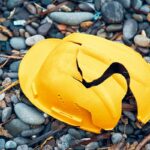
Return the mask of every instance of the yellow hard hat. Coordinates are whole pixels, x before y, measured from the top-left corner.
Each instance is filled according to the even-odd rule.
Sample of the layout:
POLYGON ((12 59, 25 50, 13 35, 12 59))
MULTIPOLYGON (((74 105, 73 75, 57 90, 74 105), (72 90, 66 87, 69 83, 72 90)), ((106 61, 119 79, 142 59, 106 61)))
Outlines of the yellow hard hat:
POLYGON ((21 87, 24 93, 32 103, 44 112, 58 119, 71 125, 76 126, 91 132, 99 133, 101 129, 109 130, 114 128, 120 119, 122 110, 122 100, 130 88, 136 100, 138 113, 137 117, 142 123, 146 123, 150 118, 150 110, 149 106, 150 102, 150 65, 144 61, 140 55, 130 48, 120 43, 109 41, 105 39, 91 35, 76 33, 74 33, 61 40, 55 39, 47 39, 39 42, 32 47, 27 53, 20 64, 19 71, 19 78, 21 87))

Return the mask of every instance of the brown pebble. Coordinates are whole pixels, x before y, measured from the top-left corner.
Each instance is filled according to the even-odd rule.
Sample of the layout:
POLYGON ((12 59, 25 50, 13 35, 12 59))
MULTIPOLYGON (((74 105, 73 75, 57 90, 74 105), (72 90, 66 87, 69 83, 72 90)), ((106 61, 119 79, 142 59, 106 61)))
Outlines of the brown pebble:
POLYGON ((81 27, 86 29, 87 28, 88 28, 93 25, 93 22, 91 21, 85 21, 87 22, 82 22, 80 25, 81 27))
POLYGON ((67 26, 63 24, 57 24, 56 26, 58 30, 63 31, 65 31, 67 28, 67 26))
POLYGON ((148 13, 147 17, 147 21, 150 22, 150 13, 148 13))
POLYGON ((7 41, 8 39, 9 38, 1 33, 0 34, 0 41, 7 41))

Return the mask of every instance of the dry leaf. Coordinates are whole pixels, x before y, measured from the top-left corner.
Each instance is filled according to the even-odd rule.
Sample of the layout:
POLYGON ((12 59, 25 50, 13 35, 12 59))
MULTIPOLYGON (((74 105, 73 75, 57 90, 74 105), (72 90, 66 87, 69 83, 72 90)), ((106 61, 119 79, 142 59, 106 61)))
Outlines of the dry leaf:
POLYGON ((12 138, 12 135, 9 134, 7 130, 5 130, 0 124, 0 136, 6 136, 4 137, 12 138))

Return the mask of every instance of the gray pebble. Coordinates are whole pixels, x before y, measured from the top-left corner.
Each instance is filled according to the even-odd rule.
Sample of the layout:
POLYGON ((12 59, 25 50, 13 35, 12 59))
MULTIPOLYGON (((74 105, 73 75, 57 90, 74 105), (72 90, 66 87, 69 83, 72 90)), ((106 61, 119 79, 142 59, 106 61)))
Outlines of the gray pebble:
POLYGON ((23 0, 7 0, 7 7, 10 9, 12 9, 22 4, 23 2, 23 0))
POLYGON ((85 148, 85 150, 94 150, 98 148, 99 147, 98 142, 92 142, 88 144, 87 144, 85 148))
POLYGON ((139 14, 133 14, 132 16, 135 20, 139 22, 143 22, 144 18, 143 15, 139 14))
POLYGON ((35 36, 28 37, 25 42, 27 42, 25 43, 29 46, 31 46, 44 39, 45 39, 44 36, 40 35, 33 35, 35 36))
POLYGON ((10 140, 6 142, 5 147, 7 149, 15 149, 17 146, 16 142, 15 142, 11 140, 10 140))
POLYGON ((10 107, 5 107, 2 112, 2 122, 6 122, 10 117, 12 112, 12 108, 10 107))
POLYGON ((150 144, 146 144, 145 146, 145 150, 150 150, 150 144))
POLYGON ((128 124, 129 125, 123 126, 125 125, 119 125, 119 131, 123 133, 125 132, 125 134, 130 134, 128 135, 133 134, 134 130, 132 126, 128 124))
POLYGON ((31 141, 29 138, 17 137, 12 140, 14 141, 18 144, 16 145, 22 145, 30 143, 31 141))
POLYGON ((138 26, 137 22, 133 19, 129 19, 125 21, 123 29, 123 37, 126 39, 132 39, 137 32, 138 28, 138 26))
POLYGON ((21 136, 24 137, 29 137, 33 135, 35 135, 41 132, 44 128, 44 126, 39 127, 34 129, 25 130, 21 132, 21 136))
POLYGON ((107 32, 114 32, 122 30, 123 26, 120 24, 114 24, 107 26, 106 29, 107 32))
POLYGON ((11 63, 9 67, 9 71, 10 70, 13 72, 18 72, 19 65, 21 61, 16 61, 12 63, 11 63))
POLYGON ((41 35, 46 36, 52 25, 51 23, 44 23, 46 24, 42 24, 38 29, 38 33, 41 35))
POLYGON ((135 115, 131 112, 127 111, 123 111, 123 114, 129 118, 130 120, 135 121, 136 120, 135 115))
POLYGON ((5 125, 5 129, 8 130, 9 133, 14 136, 14 137, 18 135, 24 130, 25 130, 29 129, 29 125, 25 124, 25 123, 18 119, 14 119, 12 120, 5 125))
POLYGON ((37 110, 34 108, 27 105, 23 103, 17 103, 14 108, 16 115, 24 122, 28 124, 35 125, 39 125, 44 123, 45 119, 43 115, 37 110))
POLYGON ((131 0, 116 0, 119 2, 123 5, 124 8, 130 8, 131 2, 131 0))
POLYGON ((51 14, 49 15, 52 20, 59 23, 70 25, 78 25, 82 22, 90 20, 92 20, 94 16, 92 13, 86 12, 51 12, 53 13, 49 13, 51 14))
POLYGON ((143 47, 149 47, 150 45, 150 39, 142 35, 137 35, 134 37, 134 41, 136 45, 143 47))
POLYGON ((33 5, 29 3, 26 5, 26 9, 32 14, 34 15, 38 12, 37 11, 34 5, 33 5))
POLYGON ((24 145, 26 144, 22 145, 21 145, 17 147, 17 150, 29 150, 28 147, 28 145, 24 145))
POLYGON ((113 144, 118 144, 116 143, 122 142, 120 141, 124 138, 123 137, 121 133, 113 133, 111 137, 111 139, 113 144))
POLYGON ((132 0, 131 3, 131 4, 133 8, 138 10, 142 5, 142 0, 132 0))
POLYGON ((4 62, 4 60, 5 62, 7 58, 1 57, 0 58, 0 64, 4 62))
POLYGON ((12 95, 11 96, 11 102, 13 102, 15 104, 19 102, 19 101, 16 95, 14 94, 12 95))
POLYGON ((94 11, 95 10, 94 5, 91 3, 89 3, 83 2, 79 4, 79 8, 84 11, 89 11, 87 12, 94 11))
POLYGON ((124 16, 124 10, 122 6, 119 2, 115 1, 110 1, 112 2, 107 2, 103 5, 102 6, 102 10, 101 8, 103 19, 108 23, 119 23, 123 20, 124 16))
POLYGON ((77 130, 73 128, 70 128, 68 131, 68 133, 77 139, 81 139, 82 138, 80 132, 77 130))
POLYGON ((0 69, 0 77, 3 75, 3 71, 4 70, 0 69))
POLYGON ((0 150, 4 149, 5 147, 5 139, 1 138, 0 139, 0 150))
POLYGON ((4 78, 8 77, 12 79, 17 79, 18 77, 18 73, 16 72, 5 72, 3 75, 4 78))
POLYGON ((21 37, 12 37, 10 40, 10 44, 12 48, 19 50, 24 49, 26 49, 25 39, 21 37))
POLYGON ((32 35, 36 35, 37 33, 37 32, 32 26, 28 25, 25 26, 26 31, 30 33, 32 35))
POLYGON ((150 11, 149 5, 143 5, 140 9, 144 14, 148 14, 150 11))

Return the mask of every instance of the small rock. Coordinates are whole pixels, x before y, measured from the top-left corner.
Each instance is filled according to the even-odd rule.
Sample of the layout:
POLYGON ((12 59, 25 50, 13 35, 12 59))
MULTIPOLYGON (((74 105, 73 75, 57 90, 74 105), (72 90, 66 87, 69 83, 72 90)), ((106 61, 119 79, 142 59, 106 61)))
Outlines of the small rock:
POLYGON ((77 130, 73 128, 70 128, 68 131, 68 133, 77 139, 81 139, 82 138, 80 132, 77 130))
POLYGON ((4 149, 5 147, 5 139, 1 138, 0 139, 0 150, 4 149))
POLYGON ((106 1, 107 0, 94 0, 95 9, 98 11, 100 11, 100 10, 102 6, 106 1))
POLYGON ((134 14, 132 15, 135 20, 139 22, 143 22, 144 18, 144 16, 140 14, 134 14))
POLYGON ((10 9, 12 9, 16 7, 21 5, 22 4, 24 0, 7 0, 7 7, 10 9))
POLYGON ((123 126, 125 125, 119 125, 119 131, 123 133, 125 132, 125 134, 130 134, 128 135, 133 134, 134 130, 132 126, 128 124, 129 125, 123 126))
POLYGON ((148 14, 150 11, 149 5, 144 5, 140 8, 140 12, 141 11, 143 12, 141 13, 148 14))
POLYGON ((26 49, 25 39, 21 37, 14 37, 10 39, 10 43, 11 47, 18 50, 25 49, 26 49))
POLYGON ((34 5, 33 5, 29 3, 26 5, 26 9, 32 14, 34 15, 38 12, 37 11, 34 5))
POLYGON ((149 47, 150 45, 150 39, 142 35, 137 35, 134 37, 134 41, 136 45, 143 47, 149 47))
POLYGON ((39 127, 34 129, 25 130, 21 132, 21 136, 24 137, 29 137, 33 135, 36 135, 41 132, 44 128, 44 126, 39 127))
POLYGON ((3 75, 4 78, 9 77, 12 79, 17 79, 18 77, 18 73, 16 72, 5 72, 3 75))
POLYGON ((125 21, 123 29, 123 36, 124 38, 130 40, 128 39, 132 39, 137 32, 138 28, 138 26, 137 22, 133 19, 129 19, 125 21))
POLYGON ((5 147, 7 149, 15 149, 17 146, 16 142, 15 142, 11 140, 10 140, 6 142, 5 147))
POLYGON ((88 144, 87 144, 85 148, 85 150, 94 150, 98 148, 99 147, 98 142, 92 142, 88 144))
POLYGON ((120 142, 122 142, 120 141, 124 138, 123 137, 121 133, 113 133, 111 139, 113 144, 118 144, 120 142))
POLYGON ((5 93, 1 93, 3 94, 0 94, 0 101, 2 101, 5 97, 5 93))
POLYGON ((107 32, 114 32, 122 30, 122 27, 124 27, 120 24, 113 24, 106 27, 106 29, 107 32))
POLYGON ((86 12, 51 12, 53 13, 49 13, 51 14, 49 15, 52 20, 59 23, 69 25, 78 25, 82 22, 92 20, 94 16, 92 13, 86 12))
POLYGON ((27 105, 23 103, 17 103, 14 108, 16 115, 24 122, 28 124, 35 125, 39 125, 44 123, 45 119, 43 115, 38 111, 34 108, 27 105))
POLYGON ((35 36, 28 37, 25 42, 27 42, 25 43, 29 46, 31 46, 44 39, 46 39, 41 35, 33 35, 35 36))
POLYGON ((52 146, 50 145, 46 145, 41 149, 44 150, 54 150, 52 146))
POLYGON ((14 141, 18 144, 16 145, 22 145, 30 143, 31 141, 29 138, 17 137, 12 140, 14 141))
POLYGON ((146 56, 143 58, 147 61, 146 62, 150 63, 150 57, 146 56))
POLYGON ((32 35, 36 35, 37 33, 37 32, 32 26, 28 25, 25 26, 26 31, 30 33, 32 35))
POLYGON ((2 122, 6 122, 10 117, 12 112, 12 108, 10 107, 5 107, 2 112, 2 122))
POLYGON ((80 3, 78 7, 82 10, 84 11, 91 12, 89 11, 94 11, 95 9, 93 4, 89 3, 88 3, 82 2, 84 3, 80 3))
POLYGON ((14 136, 14 137, 18 135, 24 130, 25 130, 29 129, 29 125, 25 124, 25 123, 18 119, 14 119, 12 120, 5 125, 5 129, 8 130, 9 133, 14 136))
POLYGON ((136 120, 135 115, 131 112, 127 111, 123 111, 123 114, 129 118, 130 120, 135 121, 136 120))
POLYGON ((42 24, 38 29, 38 33, 41 35, 46 36, 51 27, 52 24, 50 23, 44 23, 46 24, 42 24))
POLYGON ((9 67, 9 71, 10 70, 13 72, 18 72, 18 68, 19 68, 20 61, 16 61, 12 63, 11 63, 9 67))
POLYGON ((12 94, 11 97, 11 102, 13 102, 15 104, 19 102, 19 101, 16 95, 14 94, 12 94))
POLYGON ((116 0, 119 2, 123 5, 124 8, 130 8, 131 2, 131 0, 116 0))
POLYGON ((133 8, 138 10, 142 5, 142 1, 140 0, 132 0, 131 3, 131 4, 133 8))
POLYGON ((123 20, 124 16, 124 10, 122 6, 119 2, 115 1, 110 1, 112 2, 107 2, 103 4, 105 5, 102 5, 102 10, 101 8, 103 19, 108 23, 119 23, 123 20))
POLYGON ((29 150, 29 149, 28 145, 21 145, 17 147, 17 150, 29 150))
POLYGON ((1 33, 0 34, 0 41, 7 41, 8 39, 8 37, 1 33))
POLYGON ((145 150, 150 150, 150 144, 146 144, 145 146, 145 150))

